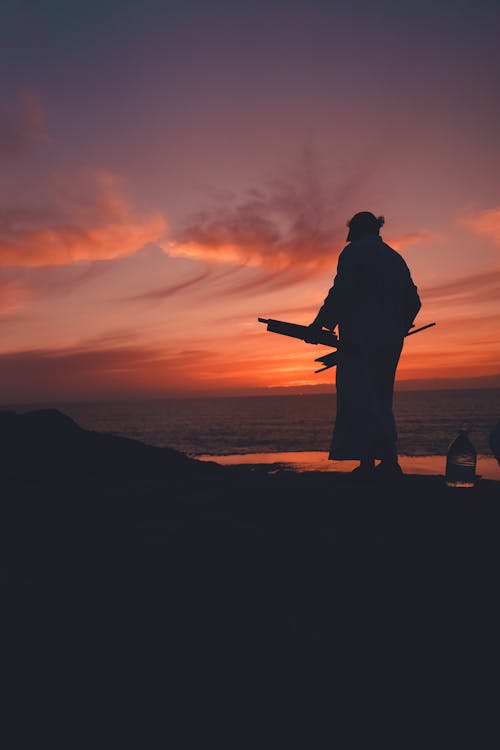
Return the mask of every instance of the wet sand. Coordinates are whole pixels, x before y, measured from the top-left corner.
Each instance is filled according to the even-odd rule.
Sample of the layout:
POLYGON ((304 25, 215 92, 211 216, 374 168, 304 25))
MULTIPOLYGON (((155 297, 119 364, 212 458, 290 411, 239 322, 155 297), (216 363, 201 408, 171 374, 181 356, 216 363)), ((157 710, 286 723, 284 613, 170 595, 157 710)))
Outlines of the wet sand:
MULTIPOLYGON (((285 452, 281 453, 258 453, 219 455, 200 455, 195 457, 199 460, 215 462, 223 466, 252 465, 263 465, 276 464, 299 472, 312 471, 321 471, 349 473, 359 464, 355 461, 330 461, 326 453, 322 452, 285 452)), ((399 462, 405 474, 413 475, 444 476, 446 461, 446 456, 399 456, 399 462)), ((484 479, 500 481, 500 467, 496 459, 491 456, 483 456, 478 456, 476 474, 484 479)))

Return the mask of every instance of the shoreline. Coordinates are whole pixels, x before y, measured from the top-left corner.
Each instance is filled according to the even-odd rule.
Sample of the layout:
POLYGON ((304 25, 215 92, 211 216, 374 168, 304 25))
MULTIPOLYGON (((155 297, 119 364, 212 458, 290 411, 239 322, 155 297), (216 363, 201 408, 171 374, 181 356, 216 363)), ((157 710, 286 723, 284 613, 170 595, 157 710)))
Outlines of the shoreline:
MULTIPOLYGON (((358 465, 357 461, 330 461, 326 452, 315 451, 291 452, 272 452, 237 454, 227 454, 217 455, 211 454, 191 455, 195 459, 205 462, 212 462, 222 466, 277 465, 299 473, 310 472, 333 472, 342 474, 349 473, 358 465)), ((428 476, 444 476, 446 463, 446 455, 428 456, 409 456, 399 455, 399 462, 405 474, 428 476)), ((500 468, 494 456, 478 455, 476 473, 481 478, 500 482, 500 468)))

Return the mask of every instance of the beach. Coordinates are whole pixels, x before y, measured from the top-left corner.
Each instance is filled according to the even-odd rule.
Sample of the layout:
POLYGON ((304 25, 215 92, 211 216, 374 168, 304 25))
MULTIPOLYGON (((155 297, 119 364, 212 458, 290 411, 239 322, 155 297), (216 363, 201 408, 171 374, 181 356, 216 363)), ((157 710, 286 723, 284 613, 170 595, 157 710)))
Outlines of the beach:
MULTIPOLYGON (((286 534, 304 535, 298 546, 322 544, 331 536, 331 548, 325 547, 334 557, 343 549, 356 550, 361 560, 383 540, 381 550, 403 543, 417 554, 421 544, 437 543, 436 532, 440 528, 442 550, 451 541, 446 530, 464 524, 461 534, 470 535, 470 519, 476 519, 475 532, 492 540, 496 533, 500 496, 500 481, 482 477, 472 489, 446 488, 443 473, 443 457, 439 457, 440 474, 431 474, 433 463, 426 458, 403 459, 404 475, 393 482, 356 482, 348 472, 333 471, 324 454, 271 454, 256 461, 254 456, 233 456, 202 462, 171 449, 154 447, 127 438, 86 430, 57 410, 22 413, 2 412, 0 423, 4 469, 2 484, 4 537, 2 579, 6 584, 57 585, 67 578, 81 581, 106 577, 108 560, 121 560, 117 584, 127 585, 127 574, 146 579, 170 574, 163 566, 149 570, 149 555, 171 554, 171 544, 184 551, 194 539, 204 548, 203 565, 211 565, 205 550, 224 543, 232 547, 243 534, 252 557, 264 541, 278 552, 286 534)), ((480 461, 495 476, 494 459, 480 461)))
MULTIPOLYGON (((333 461, 328 459, 328 454, 317 451, 300 452, 231 454, 227 455, 200 455, 195 457, 199 460, 216 462, 222 466, 264 465, 273 467, 280 467, 299 472, 332 472, 346 474, 354 470, 359 462, 355 461, 333 461)), ((438 476, 444 477, 446 466, 446 456, 399 456, 399 464, 406 475, 438 476)), ((483 479, 500 481, 500 466, 493 456, 478 455, 475 474, 483 479)))
MULTIPOLYGON (((278 465, 223 466, 116 436, 84 430, 59 412, 46 412, 0 420, 4 466, 0 515, 2 540, 0 574, 3 591, 16 602, 7 615, 21 641, 19 664, 46 661, 42 674, 67 674, 82 700, 100 701, 108 713, 127 706, 131 716, 115 725, 120 732, 137 716, 159 705, 172 722, 181 721, 184 739, 201 731, 191 717, 180 720, 193 704, 206 726, 223 733, 236 723, 238 747, 259 740, 237 717, 271 710, 275 721, 284 721, 280 736, 298 732, 304 710, 354 711, 360 700, 373 728, 379 722, 394 727, 416 701, 444 706, 440 684, 459 668, 457 687, 469 679, 482 648, 497 627, 495 595, 499 565, 500 482, 482 480, 471 490, 448 489, 440 476, 408 475, 393 483, 358 483, 345 473, 294 470, 278 465), (473 637, 476 647, 464 654, 463 642, 473 637), (300 714, 284 718, 299 699, 300 714), (404 694, 395 688, 404 680, 404 694)), ((306 724, 303 737, 320 747, 319 727, 306 724)), ((139 737, 150 742, 148 722, 140 721, 139 737)), ((367 728, 354 720, 350 735, 367 728)), ((59 708, 72 700, 73 693, 58 701, 59 708)))

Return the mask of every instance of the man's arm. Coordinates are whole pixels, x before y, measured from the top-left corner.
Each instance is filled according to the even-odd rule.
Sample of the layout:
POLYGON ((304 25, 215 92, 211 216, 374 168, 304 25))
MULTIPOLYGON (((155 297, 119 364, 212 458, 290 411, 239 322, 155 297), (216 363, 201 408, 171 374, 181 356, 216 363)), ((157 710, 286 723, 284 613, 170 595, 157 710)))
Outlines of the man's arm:
POLYGON ((348 266, 345 255, 347 248, 345 248, 339 256, 337 268, 337 273, 333 285, 330 289, 315 319, 311 324, 312 327, 324 327, 333 330, 338 323, 341 316, 347 291, 348 281, 348 266))
POLYGON ((410 329, 422 305, 416 286, 412 280, 408 270, 408 283, 406 289, 404 304, 405 302, 405 322, 406 332, 410 329))

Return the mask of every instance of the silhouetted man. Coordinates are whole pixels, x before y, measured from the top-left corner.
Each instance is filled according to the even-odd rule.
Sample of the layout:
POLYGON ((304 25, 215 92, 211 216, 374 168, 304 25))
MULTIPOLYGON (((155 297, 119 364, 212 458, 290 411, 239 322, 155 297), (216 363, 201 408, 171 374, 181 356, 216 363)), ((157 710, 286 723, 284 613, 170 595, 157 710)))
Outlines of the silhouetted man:
POLYGON ((358 476, 367 477, 377 474, 390 476, 400 474, 396 446, 397 434, 392 408, 394 380, 404 338, 421 306, 420 300, 406 263, 398 253, 382 241, 379 233, 385 219, 367 211, 356 214, 348 223, 347 245, 339 256, 337 272, 333 285, 311 327, 325 327, 332 330, 338 325, 340 345, 338 353, 336 382, 337 392, 337 412, 329 459, 360 460, 360 465, 355 471, 358 476), (380 459, 381 463, 375 470, 375 459, 380 459))

